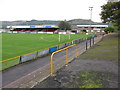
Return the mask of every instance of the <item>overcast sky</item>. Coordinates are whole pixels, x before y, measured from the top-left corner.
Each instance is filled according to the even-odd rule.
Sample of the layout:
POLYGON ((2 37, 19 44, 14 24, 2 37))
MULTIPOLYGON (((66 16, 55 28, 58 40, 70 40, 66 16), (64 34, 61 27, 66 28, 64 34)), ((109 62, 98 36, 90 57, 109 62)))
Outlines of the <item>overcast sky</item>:
POLYGON ((107 3, 107 0, 0 0, 0 21, 6 21, 23 20, 30 20, 34 19, 39 20, 64 20, 79 19, 90 19, 90 12, 89 7, 93 6, 93 11, 92 20, 96 22, 101 22, 100 15, 99 15, 101 11, 101 7, 100 6, 107 3))

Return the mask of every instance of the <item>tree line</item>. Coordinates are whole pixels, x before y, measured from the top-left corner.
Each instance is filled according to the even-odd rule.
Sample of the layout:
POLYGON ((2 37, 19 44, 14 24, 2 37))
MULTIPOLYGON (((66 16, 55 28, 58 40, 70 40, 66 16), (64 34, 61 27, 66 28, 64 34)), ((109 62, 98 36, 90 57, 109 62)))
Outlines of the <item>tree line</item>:
MULTIPOLYGON (((103 21, 103 23, 112 23, 113 26, 117 27, 117 30, 120 30, 120 1, 116 2, 106 2, 108 3, 100 7, 102 8, 102 10, 100 16, 101 14, 101 18, 103 21)), ((111 29, 110 28, 110 30, 111 30, 111 29)))
POLYGON ((59 29, 64 30, 71 30, 71 24, 70 24, 66 21, 61 21, 58 25, 59 29))

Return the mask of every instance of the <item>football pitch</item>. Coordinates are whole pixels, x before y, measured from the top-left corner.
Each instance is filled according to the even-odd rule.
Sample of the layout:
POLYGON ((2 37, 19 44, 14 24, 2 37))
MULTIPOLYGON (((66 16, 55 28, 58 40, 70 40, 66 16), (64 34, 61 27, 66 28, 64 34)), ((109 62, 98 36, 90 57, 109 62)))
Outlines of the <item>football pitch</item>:
POLYGON ((54 46, 68 42, 71 42, 72 40, 81 39, 79 38, 84 38, 92 36, 93 35, 89 35, 75 34, 70 34, 72 35, 66 34, 61 34, 60 37, 60 43, 59 40, 59 35, 57 34, 38 34, 22 33, 24 34, 20 33, 2 33, 2 60, 4 60, 18 56, 22 56, 21 55, 25 54, 39 50, 40 50, 54 46))

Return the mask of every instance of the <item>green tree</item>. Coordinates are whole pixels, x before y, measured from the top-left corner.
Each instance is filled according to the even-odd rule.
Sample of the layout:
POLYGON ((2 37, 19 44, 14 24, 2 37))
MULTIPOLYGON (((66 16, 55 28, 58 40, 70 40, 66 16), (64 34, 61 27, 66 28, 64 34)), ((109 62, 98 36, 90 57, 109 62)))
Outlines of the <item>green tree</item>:
POLYGON ((88 31, 85 30, 81 30, 86 33, 88 31))
POLYGON ((101 5, 102 10, 101 14, 99 15, 101 15, 101 19, 102 19, 104 23, 109 22, 115 23, 113 24, 116 26, 118 26, 119 31, 120 29, 120 1, 118 2, 109 2, 106 4, 102 6, 101 5))
POLYGON ((104 30, 106 33, 110 32, 114 32, 114 28, 112 27, 107 27, 109 28, 105 28, 104 30))
POLYGON ((68 22, 64 21, 61 21, 58 25, 61 30, 71 30, 71 26, 68 22))

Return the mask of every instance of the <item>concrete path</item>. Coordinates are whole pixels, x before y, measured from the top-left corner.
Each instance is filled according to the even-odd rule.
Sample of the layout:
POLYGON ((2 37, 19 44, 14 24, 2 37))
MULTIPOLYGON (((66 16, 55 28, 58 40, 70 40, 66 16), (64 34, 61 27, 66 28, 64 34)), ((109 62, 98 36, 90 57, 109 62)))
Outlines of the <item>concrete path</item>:
POLYGON ((102 61, 84 60, 80 59, 76 59, 70 63, 67 67, 64 67, 57 72, 55 76, 47 78, 46 80, 36 85, 34 88, 77 88, 79 87, 81 82, 80 80, 81 78, 80 79, 80 74, 83 74, 83 72, 94 72, 94 73, 98 75, 96 75, 92 76, 96 78, 96 76, 98 80, 103 80, 103 81, 105 85, 103 88, 118 88, 118 67, 116 63, 112 63, 111 61, 106 61, 102 60, 102 61))

